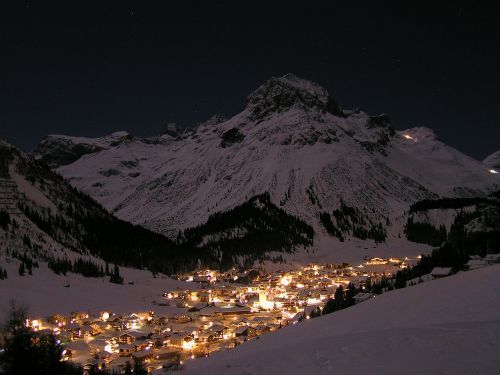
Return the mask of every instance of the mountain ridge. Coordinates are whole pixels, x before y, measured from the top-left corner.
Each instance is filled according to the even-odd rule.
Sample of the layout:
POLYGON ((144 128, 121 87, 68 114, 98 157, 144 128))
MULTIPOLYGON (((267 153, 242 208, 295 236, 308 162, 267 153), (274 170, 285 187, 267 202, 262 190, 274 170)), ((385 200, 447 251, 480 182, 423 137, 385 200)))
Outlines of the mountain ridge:
MULTIPOLYGON (((118 217, 171 236, 182 230, 205 223, 211 214, 224 211, 245 203, 252 196, 268 193, 273 204, 309 223, 320 236, 329 236, 319 217, 324 211, 331 215, 344 204, 364 214, 370 226, 383 224, 389 238, 395 238, 404 232, 398 218, 405 214, 411 204, 421 200, 443 197, 481 196, 496 189, 499 181, 483 164, 444 144, 430 129, 419 127, 401 131, 394 130, 387 115, 372 116, 359 110, 350 111, 341 109, 324 89, 317 84, 288 75, 270 79, 250 94, 247 105, 242 112, 228 119, 209 121, 174 137, 170 135, 141 139, 135 138, 112 147, 84 155, 77 160, 56 169, 72 184, 92 196, 118 217)), ((352 229, 347 229, 342 237, 353 236, 352 229)), ((37 149, 37 158, 47 157, 37 149)), ((366 224, 362 229, 367 231, 371 228, 366 224)))

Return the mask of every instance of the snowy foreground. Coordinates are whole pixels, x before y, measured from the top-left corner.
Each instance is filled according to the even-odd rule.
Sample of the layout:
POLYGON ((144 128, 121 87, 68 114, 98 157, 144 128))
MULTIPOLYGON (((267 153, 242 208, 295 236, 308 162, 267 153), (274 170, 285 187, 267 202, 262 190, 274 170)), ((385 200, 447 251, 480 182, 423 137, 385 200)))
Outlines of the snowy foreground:
POLYGON ((120 272, 125 281, 125 285, 120 285, 109 283, 107 278, 86 278, 80 275, 68 273, 68 276, 59 276, 55 274, 42 263, 39 269, 33 268, 33 275, 19 276, 17 272, 18 262, 13 262, 3 267, 7 269, 9 275, 8 279, 0 281, 0 318, 2 323, 8 313, 11 300, 15 300, 17 304, 27 306, 30 318, 47 317, 55 313, 68 314, 72 311, 86 311, 97 312, 101 310, 108 310, 120 314, 129 313, 133 311, 146 311, 152 309, 159 313, 179 312, 179 308, 155 305, 152 301, 159 300, 162 292, 180 287, 196 288, 197 284, 183 282, 167 278, 153 278, 151 272, 121 267, 120 272), (127 283, 133 282, 134 286, 127 283))
POLYGON ((230 351, 215 353, 207 359, 195 359, 187 363, 184 373, 191 374, 364 374, 498 374, 500 370, 500 271, 500 264, 391 292, 345 310, 324 317, 306 321, 302 323, 262 337, 230 351))

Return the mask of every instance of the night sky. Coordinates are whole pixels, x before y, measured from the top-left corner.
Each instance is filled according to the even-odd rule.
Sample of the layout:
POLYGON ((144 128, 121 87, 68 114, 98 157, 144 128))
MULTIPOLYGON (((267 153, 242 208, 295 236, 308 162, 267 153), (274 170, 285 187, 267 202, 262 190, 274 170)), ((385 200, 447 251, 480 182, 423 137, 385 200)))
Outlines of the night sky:
POLYGON ((126 1, 112 2, 64 1, 8 1, 0 4, 0 136, 27 150, 33 149, 45 134, 98 136, 123 129, 140 136, 158 134, 163 123, 173 122, 186 127, 205 120, 216 112, 230 117, 243 109, 246 96, 268 78, 290 73, 321 83, 344 108, 359 108, 371 114, 388 113, 397 129, 421 125, 433 128, 444 141, 472 156, 481 159, 500 148, 500 11, 493 6, 473 2, 441 1, 439 5, 417 1, 412 7, 403 1, 392 3, 381 1, 276 2, 266 1, 126 1))

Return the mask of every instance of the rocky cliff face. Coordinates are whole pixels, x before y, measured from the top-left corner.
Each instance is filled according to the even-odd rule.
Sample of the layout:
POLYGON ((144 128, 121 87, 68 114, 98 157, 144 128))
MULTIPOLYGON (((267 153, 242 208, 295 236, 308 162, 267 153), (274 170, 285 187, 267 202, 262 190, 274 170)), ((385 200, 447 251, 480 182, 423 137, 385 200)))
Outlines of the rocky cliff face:
POLYGON ((327 90, 316 83, 299 78, 291 73, 284 76, 272 78, 266 82, 251 94, 247 97, 247 109, 250 113, 250 117, 254 120, 262 120, 267 116, 277 113, 282 113, 292 109, 299 109, 311 113, 318 112, 323 114, 327 112, 337 116, 342 116, 343 113, 340 107, 329 94, 327 90))

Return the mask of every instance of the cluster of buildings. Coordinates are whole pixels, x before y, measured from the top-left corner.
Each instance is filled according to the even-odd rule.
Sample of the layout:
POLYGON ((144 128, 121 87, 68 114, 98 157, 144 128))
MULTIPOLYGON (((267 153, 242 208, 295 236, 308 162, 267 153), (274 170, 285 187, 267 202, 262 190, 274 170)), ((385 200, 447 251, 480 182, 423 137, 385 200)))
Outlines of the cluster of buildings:
MULTIPOLYGON (((289 271, 278 271, 266 274, 253 271, 253 279, 244 284, 237 281, 245 279, 248 272, 239 273, 235 270, 223 273, 206 269, 181 277, 186 280, 199 283, 191 289, 180 289, 164 291, 156 303, 161 311, 166 306, 170 314, 159 314, 152 311, 140 311, 125 315, 114 314, 108 310, 96 313, 76 312, 68 316, 57 314, 45 320, 39 319, 29 320, 25 323, 35 330, 55 333, 63 345, 65 358, 82 364, 88 369, 92 365, 118 372, 123 371, 128 362, 141 361, 149 371, 162 369, 176 370, 187 360, 210 355, 214 351, 230 349, 245 342, 308 318, 313 310, 321 309, 326 302, 333 297, 339 285, 347 286, 350 282, 361 289, 368 278, 375 280, 386 273, 387 266, 404 267, 404 261, 394 259, 370 259, 358 266, 326 264, 322 265, 312 264, 299 270, 289 271)), ((359 293, 358 303, 372 296, 368 293, 359 293)))

